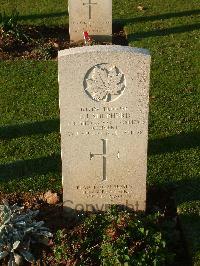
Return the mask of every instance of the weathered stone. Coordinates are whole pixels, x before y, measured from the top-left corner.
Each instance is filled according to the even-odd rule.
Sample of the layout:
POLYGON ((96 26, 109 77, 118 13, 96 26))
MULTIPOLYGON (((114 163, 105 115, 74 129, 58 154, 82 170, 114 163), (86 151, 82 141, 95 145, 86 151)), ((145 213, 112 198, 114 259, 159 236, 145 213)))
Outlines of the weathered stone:
POLYGON ((95 40, 100 41, 112 41, 112 0, 68 0, 69 10, 69 19, 70 39, 72 43, 78 41, 83 40, 83 32, 87 31, 95 40))
POLYGON ((91 46, 89 47, 75 48, 59 52, 59 72, 61 135, 62 165, 64 204, 66 210, 76 209, 91 210, 105 210, 109 204, 118 204, 144 211, 146 203, 147 144, 148 136, 148 113, 150 58, 147 50, 117 46, 91 46))

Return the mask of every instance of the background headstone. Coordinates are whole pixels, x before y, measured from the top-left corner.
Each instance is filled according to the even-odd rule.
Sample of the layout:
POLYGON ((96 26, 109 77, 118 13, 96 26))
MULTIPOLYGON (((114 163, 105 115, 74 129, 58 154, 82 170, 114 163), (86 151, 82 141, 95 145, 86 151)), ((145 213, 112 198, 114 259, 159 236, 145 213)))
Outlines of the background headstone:
POLYGON ((78 41, 83 40, 83 32, 87 31, 90 36, 94 37, 94 40, 101 41, 112 41, 112 0, 68 0, 69 12, 69 23, 70 39, 72 43, 78 41))
POLYGON ((59 52, 59 85, 61 133, 62 167, 64 206, 67 210, 73 209, 80 210, 104 210, 108 204, 118 204, 144 211, 146 203, 147 144, 148 138, 148 113, 150 58, 148 51, 129 47, 113 46, 89 46, 91 47, 73 48, 59 52))

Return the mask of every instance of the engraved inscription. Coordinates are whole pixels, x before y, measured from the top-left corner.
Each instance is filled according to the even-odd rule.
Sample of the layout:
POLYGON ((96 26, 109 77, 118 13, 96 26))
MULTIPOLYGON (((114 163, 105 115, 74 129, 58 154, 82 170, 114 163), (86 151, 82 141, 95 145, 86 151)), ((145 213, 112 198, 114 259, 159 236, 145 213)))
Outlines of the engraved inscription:
POLYGON ((126 87, 126 82, 124 74, 115 66, 114 66, 104 63, 96 65, 90 69, 89 70, 86 75, 84 81, 84 87, 85 91, 89 97, 95 101, 113 102, 114 101, 118 99, 123 93, 126 87))
POLYGON ((97 5, 97 3, 92 3, 92 1, 90 0, 89 1, 88 3, 83 3, 83 5, 87 5, 89 9, 89 19, 93 18, 92 17, 91 12, 92 14, 92 5, 97 5))
POLYGON ((112 185, 114 184, 105 185, 101 184, 103 185, 98 186, 100 185, 91 186, 91 185, 76 186, 74 189, 81 191, 82 194, 87 198, 102 198, 106 199, 106 198, 111 200, 116 199, 120 199, 120 200, 125 198, 127 199, 131 198, 132 193, 134 193, 134 187, 131 185, 127 184, 119 185, 121 184, 112 185))
MULTIPOLYGON (((103 176, 102 181, 106 181, 107 179, 107 155, 108 157, 107 152, 107 144, 108 140, 106 139, 102 139, 103 145, 103 153, 101 154, 95 154, 90 152, 90 160, 91 160, 96 156, 101 156, 103 159, 103 176)), ((118 150, 117 156, 118 160, 120 158, 119 153, 119 152, 118 150)))
POLYGON ((100 136, 103 138, 107 138, 107 136, 123 136, 140 135, 144 133, 145 125, 145 119, 139 119, 137 115, 133 115, 129 108, 125 106, 112 107, 110 106, 104 107, 106 106, 101 106, 97 107, 80 107, 80 114, 76 119, 67 122, 68 128, 67 132, 68 136, 75 136, 86 135, 90 136, 93 135, 100 136))
POLYGON ((85 31, 88 31, 91 36, 100 34, 101 35, 110 35, 110 28, 112 25, 113 24, 109 21, 104 21, 102 20, 97 22, 92 19, 88 21, 90 22, 88 23, 85 21, 73 21, 72 20, 71 25, 73 25, 73 29, 74 33, 79 34, 85 31))

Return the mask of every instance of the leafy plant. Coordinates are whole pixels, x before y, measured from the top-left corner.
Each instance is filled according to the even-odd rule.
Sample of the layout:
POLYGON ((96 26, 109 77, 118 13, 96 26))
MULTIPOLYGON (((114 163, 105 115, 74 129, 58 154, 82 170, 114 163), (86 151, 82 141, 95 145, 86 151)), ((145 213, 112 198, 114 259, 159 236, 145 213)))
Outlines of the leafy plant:
POLYGON ((58 231, 55 240, 54 256, 55 262, 54 264, 63 262, 65 264, 73 262, 73 265, 98 265, 107 266, 118 265, 149 266, 164 265, 173 262, 174 256, 168 249, 166 240, 163 233, 162 222, 163 218, 161 214, 157 213, 150 215, 146 215, 142 213, 136 213, 126 210, 119 210, 119 208, 114 206, 105 213, 92 214, 87 217, 85 216, 80 224, 69 232, 63 231, 58 231))
POLYGON ((33 244, 39 242, 46 244, 48 242, 48 238, 53 236, 45 226, 43 221, 38 222, 34 219, 37 215, 39 211, 24 210, 24 207, 20 207, 16 205, 10 206, 4 200, 4 204, 0 206, 0 260, 5 258, 5 257, 9 256, 9 260, 8 265, 17 265, 18 263, 19 256, 24 257, 25 260, 29 262, 34 262, 34 257, 30 251, 30 244, 33 244))
POLYGON ((6 12, 0 13, 0 26, 2 30, 2 31, 6 33, 7 32, 13 31, 13 30, 16 26, 18 22, 19 13, 15 11, 14 10, 10 16, 5 13, 6 12))
POLYGON ((0 31, 5 42, 8 42, 8 39, 14 39, 15 41, 22 42, 28 41, 29 39, 28 37, 19 26, 18 22, 19 18, 19 13, 15 10, 13 10, 11 15, 7 15, 4 11, 4 13, 0 13, 0 31))
POLYGON ((56 247, 54 249, 54 253, 56 261, 61 261, 63 259, 67 259, 68 257, 66 253, 68 247, 66 242, 65 244, 65 235, 64 237, 63 232, 62 230, 58 230, 56 234, 56 238, 59 244, 60 245, 56 245, 56 247))

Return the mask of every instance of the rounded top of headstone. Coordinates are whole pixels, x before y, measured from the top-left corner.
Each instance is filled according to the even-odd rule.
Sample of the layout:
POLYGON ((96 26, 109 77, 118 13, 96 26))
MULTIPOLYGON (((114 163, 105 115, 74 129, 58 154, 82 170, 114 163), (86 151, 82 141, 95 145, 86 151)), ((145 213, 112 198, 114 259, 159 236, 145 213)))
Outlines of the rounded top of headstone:
POLYGON ((140 48, 131 47, 127 46, 113 45, 95 45, 93 46, 89 46, 79 47, 62 50, 61 49, 58 53, 58 57, 60 58, 64 56, 81 53, 100 52, 117 52, 124 53, 139 54, 145 56, 150 56, 149 50, 140 48))

